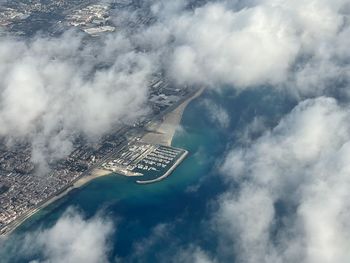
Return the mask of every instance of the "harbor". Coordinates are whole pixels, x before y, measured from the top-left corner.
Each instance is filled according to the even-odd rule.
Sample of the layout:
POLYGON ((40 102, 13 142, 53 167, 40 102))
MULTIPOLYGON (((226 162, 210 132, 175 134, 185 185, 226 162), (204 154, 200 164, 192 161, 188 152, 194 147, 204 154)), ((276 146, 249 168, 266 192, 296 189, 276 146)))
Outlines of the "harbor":
POLYGON ((146 184, 158 182, 168 177, 185 158, 188 152, 185 150, 169 146, 152 144, 138 141, 129 144, 116 155, 111 158, 106 162, 102 164, 102 168, 108 171, 130 177, 139 177, 143 179, 135 182, 141 184, 146 184))

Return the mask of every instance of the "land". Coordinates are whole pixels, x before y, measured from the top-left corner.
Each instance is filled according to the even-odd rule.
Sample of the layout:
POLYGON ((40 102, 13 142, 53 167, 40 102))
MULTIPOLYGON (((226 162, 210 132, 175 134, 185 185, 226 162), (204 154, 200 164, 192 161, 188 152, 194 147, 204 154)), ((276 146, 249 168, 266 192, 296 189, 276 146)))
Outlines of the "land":
POLYGON ((65 196, 74 189, 75 189, 79 188, 96 179, 110 174, 111 173, 107 171, 102 169, 96 169, 92 171, 90 175, 85 176, 79 179, 71 185, 68 186, 64 189, 52 197, 43 202, 39 205, 29 210, 21 216, 19 217, 10 224, 8 226, 5 231, 2 232, 0 236, 7 236, 11 233, 25 221, 42 209, 59 200, 65 196))
MULTIPOLYGON (((0 235, 8 235, 26 220, 41 209, 61 198, 73 189, 81 187, 95 179, 113 173, 124 174, 120 169, 113 170, 102 165, 117 160, 130 147, 144 145, 153 149, 133 164, 138 172, 128 175, 143 176, 143 170, 157 169, 157 173, 151 178, 137 180, 136 183, 145 184, 158 182, 169 176, 187 155, 187 150, 174 148, 170 146, 172 139, 181 119, 184 110, 191 101, 200 95, 203 89, 186 91, 172 104, 155 104, 156 109, 165 106, 162 111, 144 118, 131 126, 120 128, 114 133, 104 136, 94 148, 81 141, 77 141, 77 147, 67 158, 52 165, 53 171, 45 178, 31 174, 35 167, 30 161, 30 150, 28 145, 20 146, 13 152, 3 151, 4 155, 8 154, 9 158, 2 158, 0 152, 0 171, 5 172, 1 167, 5 167, 11 172, 6 175, 0 175, 0 186, 6 186, 1 194, 0 223, 0 235), (159 165, 159 169, 155 168, 159 165)), ((166 89, 162 89, 162 94, 166 93, 166 89)), ((152 81, 151 85, 158 82, 152 81)), ((124 167, 128 167, 129 163, 124 167)))
POLYGON ((10 0, 0 3, 0 29, 5 29, 5 31, 25 36, 32 36, 39 32, 44 32, 50 35, 59 35, 71 28, 75 28, 80 31, 85 32, 87 36, 94 37, 109 33, 121 29, 131 31, 143 25, 153 23, 154 19, 148 7, 143 4, 141 0, 116 0, 97 3, 92 0, 10 0), (123 12, 131 10, 135 14, 131 17, 120 19, 123 12), (114 19, 110 19, 112 15, 114 19))
POLYGON ((173 137, 176 131, 179 127, 179 124, 182 118, 183 113, 188 104, 193 100, 202 94, 204 88, 201 88, 191 96, 185 100, 177 107, 166 115, 163 117, 162 121, 154 123, 148 127, 149 131, 143 136, 142 141, 155 144, 159 144, 166 145, 170 146, 172 142, 173 137))
MULTIPOLYGON (((73 189, 84 185, 97 177, 112 173, 101 168, 103 163, 118 159, 120 153, 139 137, 141 142, 153 145, 170 146, 172 138, 180 122, 183 111, 187 104, 202 91, 195 89, 183 88, 179 89, 172 86, 170 81, 159 72, 151 76, 147 85, 149 89, 149 97, 146 107, 150 109, 149 114, 142 116, 133 123, 116 123, 115 127, 97 141, 90 141, 81 134, 77 134, 73 140, 73 151, 67 156, 59 160, 49 160, 44 172, 32 159, 33 147, 29 140, 23 139, 18 141, 0 137, 0 235, 8 234, 34 213, 63 196, 73 189)), ((10 0, 0 3, 0 34, 7 34, 25 36, 32 36, 37 33, 51 35, 59 35, 71 28, 81 31, 85 36, 86 41, 98 41, 98 37, 108 34, 113 31, 122 30, 126 33, 136 30, 155 21, 149 8, 142 0, 123 0, 105 1, 110 4, 96 4, 91 0, 10 0), (126 11, 132 11, 133 16, 118 16, 126 11)), ((159 173, 156 179, 159 180, 169 175, 186 155, 185 151, 173 160, 174 165, 159 173)))

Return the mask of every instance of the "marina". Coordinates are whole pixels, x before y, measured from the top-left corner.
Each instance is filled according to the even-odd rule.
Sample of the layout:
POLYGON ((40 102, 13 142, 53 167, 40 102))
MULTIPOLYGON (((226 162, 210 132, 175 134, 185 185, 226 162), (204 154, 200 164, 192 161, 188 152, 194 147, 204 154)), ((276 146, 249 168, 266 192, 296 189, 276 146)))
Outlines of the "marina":
POLYGON ((185 158, 188 152, 185 150, 169 146, 159 145, 136 141, 138 142, 133 142, 124 147, 119 153, 111 158, 106 162, 101 165, 103 169, 122 175, 130 177, 142 177, 142 180, 137 180, 136 183, 145 184, 157 182, 169 176, 172 172, 185 158))

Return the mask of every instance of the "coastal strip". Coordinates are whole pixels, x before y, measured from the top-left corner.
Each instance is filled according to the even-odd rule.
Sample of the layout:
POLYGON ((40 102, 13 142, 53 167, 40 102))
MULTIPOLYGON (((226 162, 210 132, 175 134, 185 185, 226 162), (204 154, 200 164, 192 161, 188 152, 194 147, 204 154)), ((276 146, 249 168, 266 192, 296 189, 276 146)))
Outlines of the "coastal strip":
MULTIPOLYGON (((147 129, 155 130, 150 132, 146 132, 141 141, 157 144, 162 144, 170 147, 174 135, 180 123, 184 110, 190 102, 201 95, 205 88, 201 88, 196 91, 189 97, 180 102, 165 113, 160 121, 151 124, 147 129)), ((0 232, 0 237, 8 237, 11 233, 28 219, 39 211, 67 195, 70 192, 74 189, 79 188, 96 179, 97 178, 112 174, 112 172, 103 169, 99 169, 96 164, 95 167, 83 175, 77 178, 71 183, 63 188, 52 196, 43 201, 34 208, 20 216, 0 232)), ((136 181, 140 184, 147 184, 156 182, 162 180, 171 174, 186 156, 189 153, 187 152, 181 157, 177 161, 172 168, 167 171, 164 175, 154 180, 146 181, 136 181)))
POLYGON ((30 210, 13 221, 13 223, 9 225, 5 228, 5 232, 0 235, 2 237, 7 237, 17 228, 29 218, 41 210, 53 203, 66 196, 69 192, 73 190, 81 187, 93 180, 97 178, 105 176, 112 173, 102 169, 94 169, 89 175, 77 178, 77 180, 64 188, 53 196, 44 201, 36 207, 30 210))
POLYGON ((172 140, 177 129, 181 121, 184 111, 189 103, 193 100, 200 96, 204 90, 204 88, 201 88, 196 91, 190 97, 185 99, 182 103, 165 115, 162 118, 161 122, 155 123, 149 126, 147 130, 151 130, 145 134, 142 139, 143 142, 154 144, 159 144, 167 146, 171 146, 172 140))

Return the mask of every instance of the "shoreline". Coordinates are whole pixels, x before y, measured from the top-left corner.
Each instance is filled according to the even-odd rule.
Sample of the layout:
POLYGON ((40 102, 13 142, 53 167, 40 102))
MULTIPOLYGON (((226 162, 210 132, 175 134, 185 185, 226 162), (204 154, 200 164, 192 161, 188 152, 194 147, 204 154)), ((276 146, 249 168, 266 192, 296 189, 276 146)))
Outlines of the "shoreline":
MULTIPOLYGON (((205 88, 201 88, 188 98, 187 98, 171 111, 163 116, 161 121, 154 124, 150 125, 154 130, 150 132, 146 132, 142 137, 142 141, 157 144, 162 144, 170 147, 176 131, 181 121, 184 112, 189 103, 201 95, 205 88)), ((0 233, 0 238, 7 238, 20 226, 27 220, 41 210, 53 203, 61 199, 73 190, 83 187, 92 181, 98 178, 113 174, 113 172, 99 168, 95 168, 86 176, 82 176, 74 181, 69 185, 68 185, 56 194, 38 206, 30 210, 15 220, 6 228, 5 233, 0 233)), ((140 184, 146 184, 148 183, 136 182, 140 184)), ((185 153, 184 159, 188 152, 185 153)))
POLYGON ((148 143, 155 144, 159 144, 167 146, 171 146, 173 138, 177 129, 179 126, 184 112, 189 103, 193 100, 200 96, 204 90, 204 88, 200 88, 200 89, 196 91, 193 95, 186 99, 179 105, 174 109, 168 113, 163 116, 161 121, 153 124, 148 127, 151 131, 146 132, 146 134, 142 137, 142 141, 148 143))
POLYGON ((89 175, 81 177, 61 191, 52 197, 48 200, 43 202, 42 204, 37 207, 30 210, 12 222, 14 223, 7 227, 10 228, 4 234, 0 234, 1 239, 2 238, 6 238, 21 225, 28 219, 41 210, 53 203, 61 199, 72 191, 72 190, 77 189, 100 177, 103 177, 112 174, 110 171, 107 171, 102 169, 96 168, 89 175))

